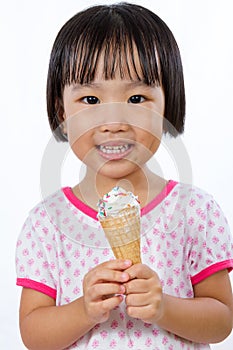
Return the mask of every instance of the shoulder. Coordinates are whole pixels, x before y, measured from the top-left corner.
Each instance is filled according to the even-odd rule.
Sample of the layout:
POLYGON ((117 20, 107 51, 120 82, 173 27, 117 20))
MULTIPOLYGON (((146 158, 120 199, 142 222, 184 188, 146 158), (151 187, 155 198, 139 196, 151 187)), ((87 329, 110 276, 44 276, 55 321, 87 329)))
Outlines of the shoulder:
POLYGON ((48 205, 51 207, 58 206, 56 205, 60 205, 63 203, 67 202, 65 194, 65 188, 60 188, 60 189, 51 194, 44 198, 41 199, 43 200, 36 205, 38 206, 42 206, 44 207, 48 205))
POLYGON ((177 183, 174 187, 169 196, 171 202, 170 207, 172 211, 172 214, 177 214, 174 216, 182 217, 185 222, 195 223, 199 225, 200 222, 203 223, 205 222, 211 224, 213 221, 217 224, 221 225, 228 226, 227 220, 220 206, 215 199, 213 195, 202 189, 198 187, 191 184, 177 183))
POLYGON ((92 233, 93 229, 100 229, 100 225, 97 219, 90 216, 83 210, 81 204, 77 205, 70 200, 66 190, 69 189, 68 193, 71 189, 67 187, 61 189, 50 195, 37 204, 29 213, 27 220, 28 226, 30 226, 33 232, 38 237, 42 237, 46 232, 46 240, 49 236, 53 241, 56 237, 59 240, 64 240, 68 238, 80 242, 81 238, 86 239, 83 231, 92 233))
POLYGON ((177 192, 177 196, 180 200, 177 200, 179 212, 183 214, 183 217, 190 228, 191 227, 201 229, 205 232, 213 232, 217 230, 219 233, 224 231, 229 233, 230 229, 228 224, 227 219, 220 206, 216 200, 213 195, 202 189, 196 186, 178 183, 175 188, 177 192))
POLYGON ((184 202, 184 205, 191 208, 194 207, 208 208, 211 206, 215 205, 219 207, 219 206, 214 198, 212 194, 209 193, 203 189, 194 185, 190 184, 181 183, 177 183, 173 190, 171 194, 172 197, 179 199, 180 202, 184 202))
POLYGON ((39 233, 41 230, 43 233, 48 232, 53 232, 55 227, 54 223, 56 223, 58 218, 67 206, 69 202, 64 194, 63 189, 59 189, 42 200, 32 207, 27 216, 27 218, 23 226, 22 232, 23 230, 30 228, 33 232, 37 231, 39 233))
POLYGON ((46 256, 48 252, 51 257, 53 252, 55 252, 56 243, 54 234, 56 233, 56 226, 54 223, 54 215, 58 215, 56 214, 56 210, 58 209, 57 205, 65 201, 64 195, 62 190, 58 190, 40 202, 35 205, 29 212, 21 230, 18 236, 16 252, 18 259, 26 259, 30 256, 35 256, 39 259, 46 256))

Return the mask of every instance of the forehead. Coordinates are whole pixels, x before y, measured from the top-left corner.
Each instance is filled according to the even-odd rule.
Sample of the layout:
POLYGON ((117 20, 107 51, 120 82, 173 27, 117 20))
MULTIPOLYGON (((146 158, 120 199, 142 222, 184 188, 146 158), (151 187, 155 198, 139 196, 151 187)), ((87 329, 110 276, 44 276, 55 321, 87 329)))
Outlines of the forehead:
POLYGON ((156 52, 156 48, 154 43, 147 48, 145 47, 145 43, 139 42, 136 43, 131 37, 125 37, 125 40, 119 40, 113 36, 106 40, 98 42, 88 43, 86 39, 80 38, 78 43, 72 46, 70 51, 63 66, 63 86, 73 83, 85 84, 100 78, 105 80, 117 78, 141 81, 148 85, 160 85, 159 59, 156 52))
POLYGON ((99 55, 98 60, 96 64, 95 80, 100 80, 104 79, 106 80, 111 79, 115 79, 130 80, 133 82, 137 81, 142 83, 144 80, 142 67, 142 63, 140 61, 138 52, 136 47, 134 43, 133 43, 131 52, 128 47, 125 47, 122 53, 122 50, 118 50, 118 52, 114 52, 112 47, 107 56, 106 52, 104 48, 99 55))

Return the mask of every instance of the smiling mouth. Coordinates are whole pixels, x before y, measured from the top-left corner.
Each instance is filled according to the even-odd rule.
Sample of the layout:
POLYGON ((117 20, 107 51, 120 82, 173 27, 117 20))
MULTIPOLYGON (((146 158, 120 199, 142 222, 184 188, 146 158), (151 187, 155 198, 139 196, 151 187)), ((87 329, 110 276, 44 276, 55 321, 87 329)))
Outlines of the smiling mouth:
POLYGON ((97 146, 98 151, 101 156, 107 159, 113 159, 111 160, 121 159, 123 158, 130 153, 133 146, 132 144, 121 144, 119 145, 101 145, 97 146))
POLYGON ((126 151, 132 146, 128 144, 124 144, 126 145, 109 146, 100 145, 99 148, 100 151, 107 154, 112 154, 110 153, 117 154, 124 153, 126 151))

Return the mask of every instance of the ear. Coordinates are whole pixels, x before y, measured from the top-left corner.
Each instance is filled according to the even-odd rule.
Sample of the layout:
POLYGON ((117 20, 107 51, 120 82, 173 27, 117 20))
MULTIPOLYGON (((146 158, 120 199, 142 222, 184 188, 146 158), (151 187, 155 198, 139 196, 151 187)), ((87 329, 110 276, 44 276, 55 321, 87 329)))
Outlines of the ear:
POLYGON ((66 123, 67 118, 65 112, 64 112, 62 116, 62 120, 63 120, 60 125, 61 130, 63 134, 67 137, 67 121, 66 123))
POLYGON ((55 104, 56 108, 56 117, 58 126, 60 129, 62 133, 66 138, 67 136, 67 132, 66 117, 67 119, 66 114, 63 107, 63 101, 62 103, 61 99, 57 99, 55 104))

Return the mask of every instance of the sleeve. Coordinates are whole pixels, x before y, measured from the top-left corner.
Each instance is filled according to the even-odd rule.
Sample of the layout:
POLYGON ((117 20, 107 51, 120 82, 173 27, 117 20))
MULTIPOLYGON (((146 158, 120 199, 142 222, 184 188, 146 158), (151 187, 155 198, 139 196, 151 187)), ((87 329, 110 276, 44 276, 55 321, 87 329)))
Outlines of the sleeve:
POLYGON ((193 216, 195 216, 195 225, 189 235, 188 252, 191 282, 194 285, 200 282, 211 275, 221 270, 226 269, 230 272, 233 267, 233 239, 226 219, 221 209, 214 199, 211 196, 202 206, 196 207, 193 216))
POLYGON ((51 229, 41 221, 29 216, 25 222, 17 241, 16 250, 16 273, 17 277, 16 284, 20 286, 33 289, 43 293, 55 299, 56 299, 56 258, 55 260, 56 252, 55 243, 51 236, 51 229))

